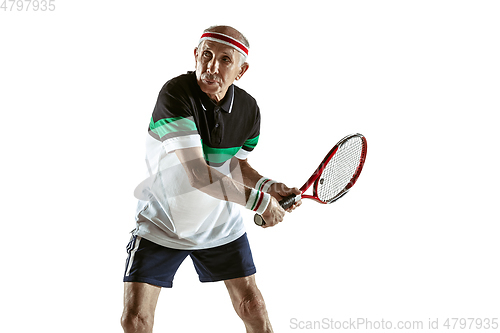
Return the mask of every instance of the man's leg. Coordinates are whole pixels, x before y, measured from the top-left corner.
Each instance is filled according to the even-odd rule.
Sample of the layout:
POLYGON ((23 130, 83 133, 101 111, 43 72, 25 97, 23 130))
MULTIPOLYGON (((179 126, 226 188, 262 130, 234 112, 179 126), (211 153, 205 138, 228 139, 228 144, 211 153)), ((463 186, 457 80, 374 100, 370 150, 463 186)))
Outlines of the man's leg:
POLYGON ((132 282, 125 282, 124 295, 124 308, 121 320, 121 323, 125 333, 148 333, 152 332, 154 320, 154 315, 157 302, 161 289, 160 287, 144 283, 132 282))
POLYGON ((251 276, 233 279, 224 281, 229 292, 233 306, 239 316, 243 321, 246 327, 247 333, 266 333, 273 332, 266 308, 264 300, 255 282, 255 275, 251 275, 251 276))

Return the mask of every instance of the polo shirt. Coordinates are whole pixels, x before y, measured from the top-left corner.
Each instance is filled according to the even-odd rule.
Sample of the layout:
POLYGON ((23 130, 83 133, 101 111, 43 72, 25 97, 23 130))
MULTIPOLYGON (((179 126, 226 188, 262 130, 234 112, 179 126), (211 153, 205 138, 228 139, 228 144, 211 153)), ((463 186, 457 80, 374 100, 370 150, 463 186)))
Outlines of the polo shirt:
POLYGON ((189 72, 168 81, 161 89, 149 124, 146 142, 146 162, 148 173, 148 181, 144 182, 139 190, 141 194, 137 209, 135 234, 163 246, 178 249, 201 249, 224 245, 242 236, 245 231, 240 209, 237 204, 212 197, 191 186, 185 170, 176 155, 174 150, 201 146, 207 164, 226 175, 233 178, 240 168, 230 169, 232 158, 246 159, 251 151, 257 146, 260 130, 260 111, 255 99, 242 89, 234 85, 230 86, 223 100, 216 104, 200 89, 194 72, 189 72))

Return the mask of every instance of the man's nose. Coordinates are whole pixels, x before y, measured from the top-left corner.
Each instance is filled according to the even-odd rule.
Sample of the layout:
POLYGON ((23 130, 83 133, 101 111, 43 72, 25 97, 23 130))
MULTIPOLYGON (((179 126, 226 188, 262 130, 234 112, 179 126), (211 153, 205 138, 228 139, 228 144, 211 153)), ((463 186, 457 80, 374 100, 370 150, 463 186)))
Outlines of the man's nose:
POLYGON ((218 68, 219 66, 217 60, 214 58, 213 58, 208 62, 207 67, 207 69, 209 73, 213 74, 217 74, 218 72, 218 68))

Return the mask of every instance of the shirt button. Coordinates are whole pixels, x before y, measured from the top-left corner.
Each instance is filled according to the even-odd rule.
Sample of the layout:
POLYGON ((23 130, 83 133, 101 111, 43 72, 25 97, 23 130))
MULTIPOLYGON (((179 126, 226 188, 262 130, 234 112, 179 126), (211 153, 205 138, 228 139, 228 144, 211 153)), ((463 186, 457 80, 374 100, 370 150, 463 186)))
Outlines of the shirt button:
POLYGON ((215 126, 216 128, 219 127, 219 124, 216 124, 215 126))

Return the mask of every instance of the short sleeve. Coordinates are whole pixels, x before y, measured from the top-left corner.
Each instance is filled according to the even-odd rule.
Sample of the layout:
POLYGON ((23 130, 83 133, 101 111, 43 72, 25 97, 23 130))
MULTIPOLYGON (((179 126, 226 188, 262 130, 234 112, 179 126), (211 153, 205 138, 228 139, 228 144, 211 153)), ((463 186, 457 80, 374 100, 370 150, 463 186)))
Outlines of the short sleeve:
POLYGON ((171 152, 177 149, 196 147, 201 146, 201 139, 195 121, 193 111, 188 94, 183 89, 176 86, 175 82, 170 81, 164 85, 159 94, 149 125, 149 134, 157 140, 161 141, 167 153, 171 152))
POLYGON ((252 129, 248 138, 244 143, 240 150, 236 153, 235 157, 239 159, 244 159, 248 158, 249 154, 255 149, 259 140, 260 132, 260 112, 258 107, 256 105, 256 114, 254 123, 252 129))

